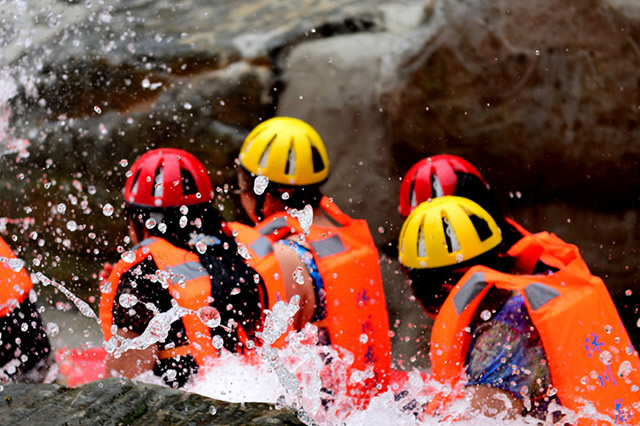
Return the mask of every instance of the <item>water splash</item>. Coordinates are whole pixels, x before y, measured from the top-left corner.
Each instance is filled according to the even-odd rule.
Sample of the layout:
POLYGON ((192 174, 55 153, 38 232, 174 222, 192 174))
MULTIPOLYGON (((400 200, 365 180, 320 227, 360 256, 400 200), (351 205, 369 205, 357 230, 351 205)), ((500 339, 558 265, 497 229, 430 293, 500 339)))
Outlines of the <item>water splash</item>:
POLYGON ((35 275, 36 281, 41 283, 45 286, 52 285, 60 291, 70 300, 71 300, 78 309, 84 316, 92 318, 99 322, 99 320, 92 308, 85 302, 74 294, 61 284, 47 277, 41 272, 37 272, 35 275))
POLYGON ((266 189, 269 183, 269 179, 265 176, 257 176, 254 181, 254 185, 253 190, 256 195, 262 195, 266 189))
POLYGON ((303 210, 291 209, 288 210, 287 213, 298 220, 302 228, 305 235, 309 235, 309 230, 312 224, 313 220, 313 209, 310 204, 306 204, 303 210))

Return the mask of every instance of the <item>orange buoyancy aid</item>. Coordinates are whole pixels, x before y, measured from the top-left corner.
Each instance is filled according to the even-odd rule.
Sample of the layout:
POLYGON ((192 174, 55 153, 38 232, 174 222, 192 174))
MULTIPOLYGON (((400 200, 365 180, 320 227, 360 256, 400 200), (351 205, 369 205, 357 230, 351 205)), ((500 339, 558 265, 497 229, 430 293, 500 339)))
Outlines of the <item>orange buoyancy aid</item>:
MULTIPOLYGON (((516 275, 501 273, 483 266, 471 267, 454 288, 444 303, 434 323, 431 339, 431 357, 433 377, 442 382, 456 386, 465 371, 466 357, 471 340, 468 328, 480 303, 491 287, 512 291, 522 294, 529 315, 539 334, 546 355, 553 387, 562 405, 577 412, 587 403, 591 403, 601 413, 611 417, 617 423, 640 422, 640 411, 637 405, 640 400, 640 359, 631 342, 602 279, 591 275, 576 246, 566 243, 554 235, 545 232, 526 235, 509 250, 507 254, 519 260, 519 265, 532 268, 539 260, 559 270, 548 275, 530 275, 531 270, 517 270, 527 275, 516 275)), ((580 424, 591 424, 592 420, 580 418, 580 424)))
POLYGON ((279 301, 285 301, 286 297, 284 280, 281 268, 275 255, 272 243, 269 239, 258 230, 252 227, 236 222, 228 222, 227 227, 231 230, 234 237, 238 243, 246 247, 250 257, 246 259, 249 266, 256 270, 263 280, 267 291, 268 303, 268 308, 272 309, 275 304, 279 301))
MULTIPOLYGON (((304 239, 311 251, 323 281, 326 305, 326 318, 315 323, 318 328, 327 330, 331 344, 351 352, 354 358, 352 369, 367 372, 360 375, 352 375, 347 382, 347 391, 352 397, 367 398, 387 388, 391 359, 391 347, 388 316, 377 251, 366 221, 351 218, 345 214, 327 197, 323 197, 319 206, 335 227, 324 227, 312 224, 304 239)), ((284 212, 280 212, 268 218, 255 227, 259 232, 273 241, 285 239, 293 232, 304 235, 304 230, 297 219, 284 212)))
POLYGON ((208 271, 202 266, 197 255, 191 252, 174 246, 162 238, 150 238, 144 240, 131 250, 135 255, 135 260, 129 263, 121 259, 114 267, 108 279, 101 287, 102 294, 99 309, 99 315, 105 340, 109 340, 112 336, 111 326, 113 325, 113 307, 120 279, 124 274, 150 255, 159 270, 166 273, 167 290, 180 306, 193 311, 181 317, 189 344, 172 349, 160 350, 159 357, 163 359, 190 354, 195 359, 199 366, 207 365, 207 359, 218 356, 218 350, 213 347, 211 331, 198 317, 196 313, 200 308, 211 305, 211 283, 208 271))
MULTIPOLYGON (((14 271, 10 266, 8 262, 0 262, 0 317, 6 316, 16 307, 24 302, 33 287, 33 284, 24 266, 19 271, 14 271)), ((0 238, 0 256, 9 259, 15 259, 16 256, 4 240, 0 238)))

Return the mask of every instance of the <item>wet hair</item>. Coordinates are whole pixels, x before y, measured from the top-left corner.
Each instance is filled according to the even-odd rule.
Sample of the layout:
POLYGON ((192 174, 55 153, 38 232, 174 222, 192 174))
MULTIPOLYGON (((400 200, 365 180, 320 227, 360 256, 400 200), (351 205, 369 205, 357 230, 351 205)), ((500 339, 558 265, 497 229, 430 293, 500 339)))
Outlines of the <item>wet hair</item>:
POLYGON ((478 265, 482 265, 501 272, 510 272, 516 259, 503 254, 504 248, 501 244, 491 250, 481 255, 455 265, 437 268, 425 269, 409 268, 407 274, 411 281, 411 286, 415 296, 422 304, 426 308, 439 308, 445 300, 450 292, 442 286, 446 284, 456 285, 459 280, 470 267, 478 265))
MULTIPOLYGON (((326 179, 320 183, 302 186, 281 184, 273 182, 269 183, 264 193, 259 195, 254 193, 256 201, 255 213, 259 220, 265 219, 263 212, 264 204, 267 193, 275 198, 280 200, 286 207, 301 210, 308 204, 314 209, 318 207, 323 196, 320 188, 326 181, 326 179), (285 192, 289 195, 284 198, 282 196, 285 192)), ((252 191, 255 180, 257 176, 240 166, 240 172, 249 178, 252 191)))
POLYGON ((470 173, 456 172, 458 179, 454 195, 470 199, 475 202, 490 214, 502 232, 503 242, 502 247, 506 250, 518 241, 522 236, 513 226, 506 221, 501 208, 495 199, 493 192, 487 188, 479 177, 470 173))
MULTIPOLYGON (((223 220, 217 209, 208 202, 189 206, 187 214, 183 215, 179 207, 152 208, 130 205, 126 207, 127 216, 131 219, 137 235, 141 235, 146 221, 152 217, 158 224, 164 223, 167 227, 165 232, 160 231, 158 225, 147 230, 149 234, 166 240, 173 245, 198 255, 200 262, 209 274, 211 282, 211 294, 213 301, 211 305, 219 311, 223 320, 223 326, 230 319, 241 325, 248 337, 253 339, 262 326, 263 310, 268 307, 267 293, 263 281, 254 269, 247 265, 245 260, 238 254, 238 247, 234 238, 226 233, 223 228, 223 220), (195 240, 216 238, 220 242, 207 246, 207 250, 202 254, 195 249, 195 240), (183 216, 188 217, 185 225, 183 216), (185 226, 180 226, 181 218, 185 226)), ((239 341, 236 331, 224 336, 224 346, 229 350, 235 352, 239 341)))

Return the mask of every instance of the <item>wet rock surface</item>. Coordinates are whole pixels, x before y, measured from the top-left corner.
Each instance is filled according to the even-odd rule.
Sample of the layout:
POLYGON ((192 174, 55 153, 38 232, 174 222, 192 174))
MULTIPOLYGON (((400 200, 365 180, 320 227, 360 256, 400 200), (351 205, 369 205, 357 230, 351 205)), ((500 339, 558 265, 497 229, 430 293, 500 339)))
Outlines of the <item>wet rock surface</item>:
POLYGON ((106 379, 73 389, 55 385, 13 384, 5 385, 0 395, 0 423, 16 425, 48 424, 55 425, 151 425, 168 424, 203 425, 297 425, 302 424, 293 412, 287 409, 276 410, 272 405, 260 403, 228 403, 160 386, 139 383, 118 379, 106 379))

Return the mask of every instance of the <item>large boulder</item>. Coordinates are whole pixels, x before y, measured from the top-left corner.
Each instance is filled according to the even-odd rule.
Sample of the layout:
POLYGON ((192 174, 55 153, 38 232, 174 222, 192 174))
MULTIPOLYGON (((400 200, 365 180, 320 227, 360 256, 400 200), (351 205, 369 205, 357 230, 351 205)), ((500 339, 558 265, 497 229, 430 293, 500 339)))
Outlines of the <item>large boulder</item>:
POLYGON ((608 278, 608 283, 617 293, 631 288, 638 277, 640 264, 634 246, 639 231, 622 218, 636 210, 640 188, 640 145, 635 141, 640 135, 640 89, 636 72, 640 63, 638 7, 630 2, 599 0, 555 2, 544 0, 526 2, 477 0, 473 1, 439 1, 422 34, 422 38, 396 53, 396 71, 381 92, 392 160, 399 168, 431 153, 448 152, 466 157, 479 167, 505 204, 506 209, 533 230, 547 229, 580 246, 595 273, 608 278))

